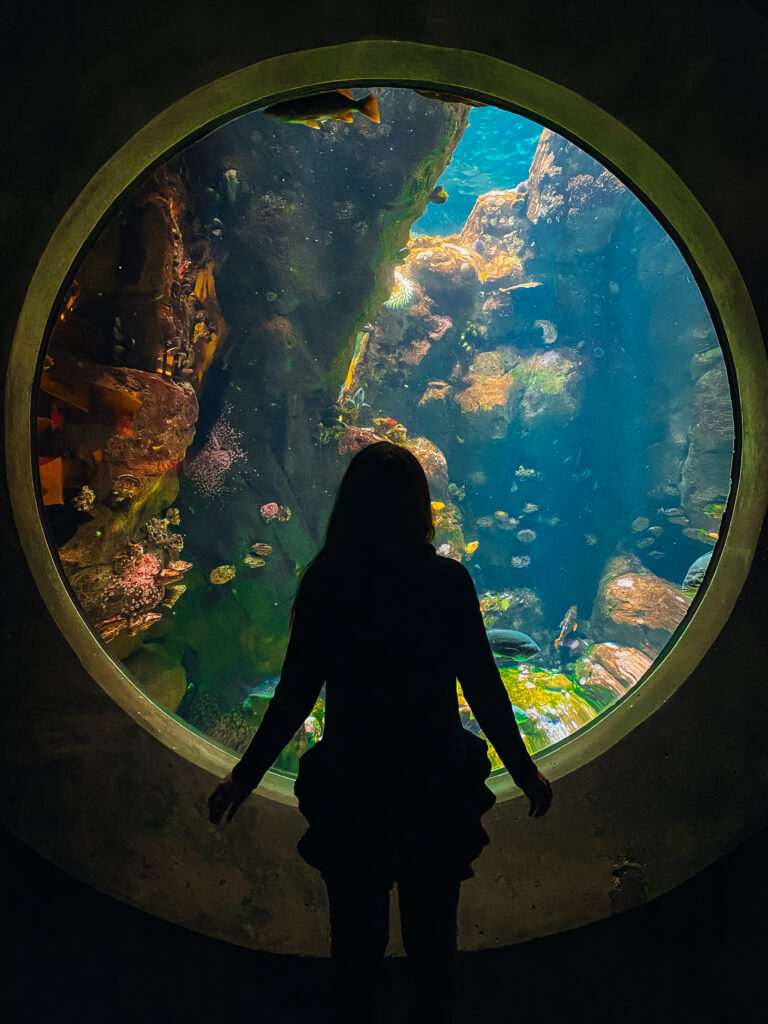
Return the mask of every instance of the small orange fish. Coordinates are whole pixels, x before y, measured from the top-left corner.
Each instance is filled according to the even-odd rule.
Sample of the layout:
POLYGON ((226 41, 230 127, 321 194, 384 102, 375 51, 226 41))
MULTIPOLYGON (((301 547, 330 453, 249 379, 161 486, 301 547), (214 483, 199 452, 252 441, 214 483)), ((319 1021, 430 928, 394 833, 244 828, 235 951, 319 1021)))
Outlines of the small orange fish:
POLYGON ((555 648, 558 648, 569 632, 578 630, 578 622, 577 618, 578 612, 577 606, 571 606, 560 624, 558 637, 554 641, 555 648))

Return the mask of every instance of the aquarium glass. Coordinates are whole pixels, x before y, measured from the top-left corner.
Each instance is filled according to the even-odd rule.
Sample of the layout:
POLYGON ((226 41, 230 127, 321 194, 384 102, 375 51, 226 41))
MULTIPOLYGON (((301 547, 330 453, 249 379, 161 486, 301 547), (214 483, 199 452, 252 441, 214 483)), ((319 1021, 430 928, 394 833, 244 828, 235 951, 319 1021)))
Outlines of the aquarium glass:
MULTIPOLYGON (((684 618, 706 572, 729 496, 734 433, 732 404, 724 360, 705 302, 679 249, 642 202, 606 168, 572 142, 518 114, 444 93, 363 86, 247 113, 201 138, 136 185, 80 260, 54 318, 41 368, 36 414, 41 509, 64 576, 84 616, 109 652, 153 700, 231 750, 243 751, 262 718, 279 679, 297 576, 320 546, 336 487, 354 451, 381 439, 408 447, 422 463, 430 483, 438 554, 464 562, 473 577, 502 678, 526 744, 534 754, 586 727, 638 685, 684 618)), ((295 775, 299 756, 323 736, 323 694, 274 767, 295 775)), ((459 712, 466 729, 480 731, 459 689, 459 712)), ((365 736, 352 769, 365 766, 365 736)))

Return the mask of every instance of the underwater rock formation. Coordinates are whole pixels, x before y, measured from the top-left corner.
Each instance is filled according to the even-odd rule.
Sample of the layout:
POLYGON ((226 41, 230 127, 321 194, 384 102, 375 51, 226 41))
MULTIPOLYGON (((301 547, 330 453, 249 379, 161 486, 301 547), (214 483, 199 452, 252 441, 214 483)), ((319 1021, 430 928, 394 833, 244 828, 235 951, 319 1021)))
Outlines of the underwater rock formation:
POLYGON ((162 645, 154 642, 145 644, 124 660, 126 667, 146 693, 155 701, 169 711, 176 712, 187 689, 187 680, 185 670, 175 657, 164 649, 162 645))
POLYGON ((510 423, 516 414, 519 397, 520 385, 515 386, 517 377, 511 369, 505 370, 507 361, 499 350, 479 353, 463 378, 468 386, 456 393, 456 401, 461 412, 460 430, 463 436, 478 441, 490 438, 502 438, 506 436, 510 423))
POLYGON ((608 562, 600 582, 591 620, 594 633, 610 636, 614 641, 650 654, 655 658, 686 614, 690 601, 678 586, 651 573, 632 555, 615 557, 608 562))
POLYGON ((445 456, 436 444, 424 437, 413 437, 402 440, 402 446, 406 448, 416 457, 425 473, 430 487, 430 492, 434 498, 442 500, 448 497, 448 470, 445 456))
MULTIPOLYGON (((466 124, 467 109, 431 103, 407 90, 378 90, 382 124, 329 122, 318 131, 273 121, 256 113, 227 126, 226 139, 214 132, 177 159, 210 248, 213 290, 228 325, 204 374, 207 406, 184 464, 190 477, 182 480, 182 499, 195 509, 185 520, 186 550, 202 553, 203 586, 219 591, 214 599, 192 588, 177 606, 173 642, 178 650, 199 648, 217 625, 238 621, 239 639, 218 663, 203 654, 191 676, 199 686, 223 693, 225 708, 234 703, 256 660, 266 676, 278 672, 287 640, 288 613, 295 589, 296 567, 305 564, 319 547, 333 490, 351 454, 383 436, 371 429, 370 400, 351 379, 340 394, 356 344, 365 344, 366 324, 389 296, 412 222, 420 215, 466 124), (213 588, 208 574, 219 565, 241 564, 255 536, 262 536, 273 550, 265 565, 245 568, 227 587, 213 588), (205 490, 197 470, 224 466, 220 482, 205 490), (216 441, 223 412, 233 444, 216 441), (266 520, 259 510, 273 503, 287 514, 266 520)), ((436 446, 416 437, 407 439, 441 492, 448 488, 446 461, 436 446)))
POLYGON ((640 651, 608 642, 596 645, 590 649, 587 661, 601 665, 615 679, 622 685, 625 691, 638 683, 640 679, 651 666, 652 660, 640 651))
POLYGON ((708 504, 724 501, 723 481, 729 479, 733 448, 733 416, 727 375, 722 355, 718 350, 719 357, 712 368, 703 373, 695 382, 692 419, 688 434, 689 442, 687 454, 682 467, 680 495, 683 506, 690 515, 703 513, 708 504))
POLYGON ((580 362, 575 351, 564 346, 558 349, 535 354, 522 361, 519 372, 524 382, 524 389, 520 402, 520 423, 522 434, 526 435, 534 431, 551 431, 572 422, 579 415, 584 387, 584 383, 579 368, 580 362))
POLYGON ((184 585, 167 588, 192 566, 177 559, 185 539, 166 527, 179 524, 178 510, 168 521, 161 517, 177 496, 179 467, 194 436, 198 410, 197 391, 220 337, 226 333, 213 288, 209 246, 195 217, 182 175, 165 167, 158 170, 107 226, 81 264, 52 330, 40 383, 40 462, 46 467, 58 467, 58 496, 48 488, 49 516, 62 565, 86 613, 116 657, 127 657, 187 589, 184 585))

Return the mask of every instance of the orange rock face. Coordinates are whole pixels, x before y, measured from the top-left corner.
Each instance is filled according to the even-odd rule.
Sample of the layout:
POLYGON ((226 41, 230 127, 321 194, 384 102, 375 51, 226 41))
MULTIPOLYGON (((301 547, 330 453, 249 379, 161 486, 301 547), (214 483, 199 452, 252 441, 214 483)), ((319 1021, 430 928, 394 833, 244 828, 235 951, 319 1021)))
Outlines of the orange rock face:
POLYGON ((402 353, 401 358, 404 363, 411 365, 418 365, 428 352, 431 346, 430 342, 426 340, 417 340, 412 342, 406 350, 402 353))
POLYGON ((611 619, 618 623, 644 626, 652 630, 664 630, 670 633, 675 630, 687 612, 690 602, 675 585, 652 574, 625 573, 610 581, 605 589, 606 605, 611 619))
POLYGON ((340 455, 349 454, 354 454, 371 444, 384 440, 386 439, 378 434, 371 428, 365 428, 347 425, 343 433, 339 436, 338 443, 338 450, 340 455))
POLYGON ((477 412, 483 410, 490 410, 497 406, 506 405, 510 390, 514 383, 514 374, 510 371, 497 376, 474 374, 469 375, 472 383, 463 391, 458 394, 457 399, 464 413, 477 412))
POLYGON ((446 460, 442 451, 434 444, 424 437, 407 438, 403 444, 418 460, 425 472, 430 486, 430 490, 433 496, 442 499, 447 495, 448 481, 448 473, 446 460))
POLYGON ((509 425, 516 413, 516 400, 520 390, 513 370, 507 368, 509 364, 499 349, 477 354, 464 380, 469 385, 455 396, 462 413, 462 433, 469 430, 487 437, 501 437, 505 435, 509 425))
POLYGON ((584 688, 597 687, 608 691, 618 698, 622 696, 627 692, 628 686, 618 679, 601 664, 589 658, 580 665, 581 676, 579 681, 584 688))
POLYGON ((590 660, 596 664, 595 668, 601 667, 623 685, 621 692, 634 686, 651 666, 652 660, 640 651, 629 647, 625 647, 610 643, 602 643, 593 647, 590 653, 590 660))

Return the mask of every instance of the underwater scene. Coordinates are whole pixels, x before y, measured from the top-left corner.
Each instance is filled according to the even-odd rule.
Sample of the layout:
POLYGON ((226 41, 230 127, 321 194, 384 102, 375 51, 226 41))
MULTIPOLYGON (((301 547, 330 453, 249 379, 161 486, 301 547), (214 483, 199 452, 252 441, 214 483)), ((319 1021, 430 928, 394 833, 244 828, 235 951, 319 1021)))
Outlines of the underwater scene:
MULTIPOLYGON (((654 216, 614 174, 571 142, 523 116, 450 93, 363 86, 300 97, 240 116, 183 149, 132 189, 80 260, 55 316, 40 368, 36 451, 44 522, 68 586, 101 643, 149 696, 192 728, 237 753, 245 750, 279 682, 298 574, 319 549, 338 483, 353 453, 382 438, 410 449, 429 479, 438 553, 463 562, 473 576, 492 649, 525 743, 533 754, 587 726, 639 684, 679 627, 707 573, 730 493, 735 424, 726 366, 707 307, 682 254, 654 216)), ((299 756, 323 736, 323 695, 273 768, 295 777, 299 756)), ((459 688, 459 711, 465 728, 480 733, 459 688)))

